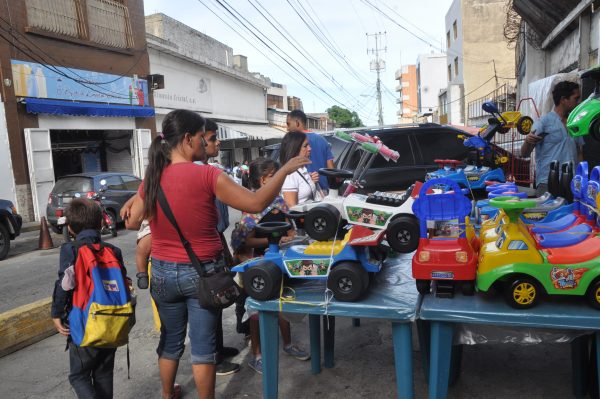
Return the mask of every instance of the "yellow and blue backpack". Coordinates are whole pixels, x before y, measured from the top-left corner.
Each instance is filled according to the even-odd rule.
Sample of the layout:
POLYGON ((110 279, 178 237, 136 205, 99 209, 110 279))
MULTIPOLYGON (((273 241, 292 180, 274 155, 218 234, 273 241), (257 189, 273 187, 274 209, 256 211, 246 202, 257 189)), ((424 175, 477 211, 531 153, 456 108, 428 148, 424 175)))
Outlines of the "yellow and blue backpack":
POLYGON ((126 275, 126 269, 114 253, 112 246, 101 243, 89 244, 79 242, 74 244, 77 249, 77 255, 74 267, 76 283, 73 294, 72 308, 69 314, 69 321, 71 338, 74 344, 84 347, 115 348, 127 344, 129 333, 135 322, 135 308, 132 302, 129 280, 126 275))

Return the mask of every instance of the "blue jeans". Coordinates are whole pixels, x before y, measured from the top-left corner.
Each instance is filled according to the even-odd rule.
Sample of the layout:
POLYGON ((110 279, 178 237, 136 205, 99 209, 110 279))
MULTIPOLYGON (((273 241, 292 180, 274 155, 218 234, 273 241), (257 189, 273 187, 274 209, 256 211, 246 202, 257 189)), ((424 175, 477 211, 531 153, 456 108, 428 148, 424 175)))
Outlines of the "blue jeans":
MULTIPOLYGON (((201 308, 197 296, 197 292, 200 277, 194 267, 190 264, 171 262, 152 258, 151 294, 156 304, 161 322, 161 334, 157 353, 160 358, 179 360, 184 352, 184 343, 188 321, 190 328, 189 334, 191 345, 191 364, 216 364, 216 326, 219 310, 201 308)), ((204 266, 208 273, 216 266, 222 266, 213 263, 204 266)))

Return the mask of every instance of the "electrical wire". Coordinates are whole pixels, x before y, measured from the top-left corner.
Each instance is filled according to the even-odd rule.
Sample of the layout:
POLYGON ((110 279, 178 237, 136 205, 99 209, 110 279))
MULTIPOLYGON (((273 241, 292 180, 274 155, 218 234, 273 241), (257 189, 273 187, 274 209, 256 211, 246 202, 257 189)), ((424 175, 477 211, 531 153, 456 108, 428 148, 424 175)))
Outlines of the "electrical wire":
MULTIPOLYGON (((282 25, 278 24, 281 30, 272 22, 277 20, 268 12, 267 8, 263 10, 272 18, 268 18, 251 0, 248 0, 251 6, 291 45, 302 50, 298 52, 312 65, 313 65, 328 79, 342 91, 347 93, 351 98, 352 100, 356 100, 353 94, 348 91, 335 80, 332 75, 328 73, 314 57, 311 53, 304 48, 282 25)), ((263 6, 257 1, 258 5, 262 8, 263 6)))
MULTIPOLYGON (((345 103, 334 97, 317 84, 304 73, 301 71, 286 58, 279 53, 253 30, 248 27, 236 14, 240 15, 243 19, 247 21, 255 30, 260 32, 256 27, 232 7, 228 4, 226 0, 215 0, 217 4, 227 12, 237 23, 242 25, 242 27, 260 41, 260 43, 282 60, 301 76, 317 89, 330 98, 336 103, 339 104, 348 109, 352 109, 352 107, 347 106, 345 103)), ((197 0, 200 2, 208 8, 206 4, 201 0, 197 0)), ((278 46, 269 39, 276 47, 282 51, 278 46)), ((211 11, 217 15, 212 9, 211 11)), ((239 35, 239 32, 235 32, 239 35)), ((250 42, 246 38, 246 41, 250 42)), ((261 52, 261 54, 265 54, 261 52)))

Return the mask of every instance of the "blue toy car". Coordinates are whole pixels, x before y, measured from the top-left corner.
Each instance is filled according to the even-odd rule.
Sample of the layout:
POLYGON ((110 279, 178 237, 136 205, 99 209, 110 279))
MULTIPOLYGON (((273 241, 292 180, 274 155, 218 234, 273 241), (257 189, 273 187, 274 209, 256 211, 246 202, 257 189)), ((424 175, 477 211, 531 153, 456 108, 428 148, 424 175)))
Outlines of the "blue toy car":
POLYGON ((269 222, 257 224, 256 233, 269 236, 269 247, 263 257, 253 258, 234 267, 232 271, 242 273, 243 286, 248 295, 257 300, 266 300, 279 297, 283 276, 292 279, 319 279, 327 281, 327 286, 333 293, 335 299, 348 302, 356 301, 367 291, 369 284, 369 272, 380 272, 386 252, 379 248, 386 230, 373 231, 363 226, 354 226, 345 232, 343 236, 331 241, 315 241, 307 245, 292 245, 282 250, 279 246, 280 237, 292 227, 288 222, 269 222))

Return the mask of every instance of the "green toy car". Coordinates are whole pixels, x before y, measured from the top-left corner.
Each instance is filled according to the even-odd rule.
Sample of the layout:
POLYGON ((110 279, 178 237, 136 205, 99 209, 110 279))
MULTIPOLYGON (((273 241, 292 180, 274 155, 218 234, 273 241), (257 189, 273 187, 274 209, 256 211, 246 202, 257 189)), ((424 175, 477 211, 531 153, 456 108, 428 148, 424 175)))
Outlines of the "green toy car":
POLYGON ((567 120, 567 129, 569 134, 573 137, 578 137, 590 134, 596 140, 600 140, 600 66, 595 67, 587 70, 581 74, 581 79, 589 78, 595 81, 595 85, 594 92, 584 101, 571 111, 567 120))

